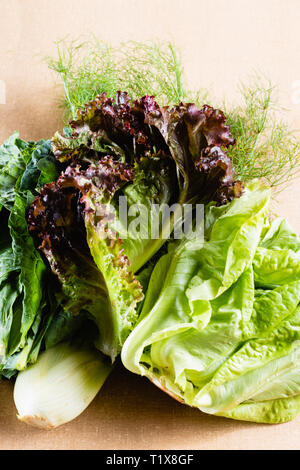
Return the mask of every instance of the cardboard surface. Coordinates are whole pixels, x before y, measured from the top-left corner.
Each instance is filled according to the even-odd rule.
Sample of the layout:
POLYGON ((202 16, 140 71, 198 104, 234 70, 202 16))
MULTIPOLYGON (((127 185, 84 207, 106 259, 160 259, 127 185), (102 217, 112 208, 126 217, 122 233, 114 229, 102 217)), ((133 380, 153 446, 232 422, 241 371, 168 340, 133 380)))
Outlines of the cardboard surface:
MULTIPOLYGON (((187 78, 191 86, 209 87, 218 102, 225 97, 227 102, 238 99, 237 87, 239 80, 245 80, 255 69, 265 74, 278 86, 280 102, 288 111, 284 117, 296 129, 300 129, 300 37, 299 33, 300 5, 299 0, 214 0, 210 2, 202 0, 86 0, 0 0, 0 103, 6 89, 6 104, 0 104, 0 137, 1 142, 17 129, 25 140, 50 137, 56 129, 61 129, 61 110, 57 107, 61 90, 54 86, 54 77, 42 60, 43 56, 55 54, 54 41, 67 36, 73 38, 90 32, 116 45, 123 40, 174 39, 182 53, 187 78)), ((177 403, 144 379, 128 373, 119 366, 115 370, 91 406, 76 420, 56 430, 48 432, 31 428, 17 421, 12 396, 12 385, 6 382, 0 383, 0 449, 257 449, 300 449, 300 417, 291 423, 268 426, 233 421, 206 415, 177 403)), ((300 198, 300 181, 298 178, 289 188, 280 194, 274 207, 278 214, 287 218, 296 230, 300 232, 299 202, 300 198)))

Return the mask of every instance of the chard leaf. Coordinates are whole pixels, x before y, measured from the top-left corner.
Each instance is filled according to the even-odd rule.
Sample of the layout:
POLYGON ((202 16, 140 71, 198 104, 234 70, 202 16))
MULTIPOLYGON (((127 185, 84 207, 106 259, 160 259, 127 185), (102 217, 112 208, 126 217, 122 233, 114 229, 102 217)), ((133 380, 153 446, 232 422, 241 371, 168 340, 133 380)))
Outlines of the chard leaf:
POLYGON ((22 335, 22 341, 32 324, 42 300, 42 293, 43 289, 41 287, 46 268, 39 253, 35 248, 33 240, 29 234, 27 226, 25 213, 26 207, 24 200, 20 196, 15 194, 15 202, 8 223, 12 240, 12 248, 14 256, 14 264, 20 266, 19 285, 24 290, 23 305, 23 309, 20 332, 22 335))
POLYGON ((19 133, 14 133, 0 148, 0 204, 10 211, 14 202, 15 186, 25 170, 26 166, 22 153, 21 148, 31 144, 22 143, 18 137, 19 133))
POLYGON ((18 138, 18 133, 14 133, 0 148, 0 219, 2 228, 0 238, 0 374, 9 378, 32 362, 36 360, 45 334, 57 307, 51 304, 46 286, 50 281, 46 273, 46 267, 39 253, 36 249, 27 227, 26 212, 40 185, 57 175, 57 164, 52 154, 49 141, 31 142, 25 142, 18 138), (45 165, 45 161, 50 162, 50 166, 45 165))

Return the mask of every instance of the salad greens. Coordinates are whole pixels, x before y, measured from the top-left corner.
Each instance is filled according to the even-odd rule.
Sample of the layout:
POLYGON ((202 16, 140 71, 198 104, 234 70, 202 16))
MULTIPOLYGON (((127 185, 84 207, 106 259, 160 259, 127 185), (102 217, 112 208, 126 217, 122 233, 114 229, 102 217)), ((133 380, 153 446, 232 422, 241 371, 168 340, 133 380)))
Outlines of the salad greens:
MULTIPOLYGON (((37 249, 28 229, 27 218, 29 207, 43 186, 57 178, 61 167, 51 152, 51 141, 23 142, 15 132, 0 148, 0 220, 1 224, 0 245, 0 375, 10 378, 20 371, 25 373, 18 373, 14 394, 19 419, 30 424, 48 429, 64 423, 74 418, 84 410, 99 391, 112 368, 104 356, 94 349, 91 344, 95 332, 88 320, 82 313, 75 317, 68 311, 63 310, 58 296, 56 301, 53 295, 59 290, 46 263, 37 249)), ((102 304, 97 308, 103 308, 102 304)))
POLYGON ((287 182, 299 169, 299 144, 280 121, 273 122, 271 87, 243 88, 244 106, 224 112, 203 102, 204 92, 190 93, 184 83, 181 62, 173 45, 128 43, 118 52, 101 42, 58 44, 58 60, 50 60, 48 65, 62 76, 67 111, 71 120, 62 133, 56 132, 51 140, 24 142, 16 132, 0 147, 0 375, 10 379, 17 374, 14 397, 20 420, 48 429, 67 422, 82 412, 101 388, 119 353, 125 367, 136 374, 143 375, 177 400, 210 414, 257 422, 278 423, 293 419, 300 410, 300 239, 283 219, 271 219, 268 213, 272 187, 287 182), (198 205, 204 206, 203 236, 196 230, 198 205), (190 206, 189 216, 183 211, 190 206))
POLYGON ((234 144, 223 113, 206 105, 199 109, 194 105, 182 103, 178 106, 160 108, 151 95, 132 102, 127 93, 117 92, 115 101, 103 94, 87 104, 85 110, 78 111, 77 118, 69 123, 73 133, 66 135, 56 133, 52 140, 54 155, 66 168, 57 181, 45 186, 30 208, 28 220, 31 233, 35 234, 40 243, 40 247, 61 284, 64 308, 75 315, 84 309, 97 325, 99 336, 95 343, 96 347, 114 360, 120 351, 125 340, 138 319, 138 305, 145 295, 138 277, 145 266, 150 275, 148 263, 163 247, 176 225, 180 224, 180 211, 170 219, 163 217, 155 237, 151 236, 154 223, 163 216, 163 206, 178 203, 179 210, 186 203, 204 203, 210 200, 216 200, 221 204, 242 194, 242 183, 235 180, 231 161, 226 154, 226 147, 234 144), (139 221, 140 231, 131 230, 137 210, 140 214, 139 221), (125 215, 120 208, 120 196, 125 200, 125 215))
POLYGON ((59 288, 39 250, 36 246, 28 228, 27 218, 30 205, 45 184, 57 178, 62 167, 56 160, 51 150, 51 142, 43 140, 36 142, 26 142, 20 139, 18 133, 14 133, 0 148, 0 219, 1 223, 0 250, 0 376, 10 377, 37 360, 41 348, 53 346, 61 341, 75 337, 78 330, 84 330, 87 341, 95 335, 87 319, 82 314, 75 317, 68 312, 63 310, 58 295, 56 300, 53 294, 58 292, 59 288))
POLYGON ((0 373, 8 377, 14 374, 16 370, 24 369, 28 363, 36 361, 41 345, 42 340, 52 318, 56 307, 51 300, 47 287, 47 270, 40 253, 36 249, 27 227, 26 211, 38 190, 45 182, 50 181, 57 175, 55 160, 50 150, 50 141, 42 141, 35 143, 22 141, 15 132, 0 148, 0 218, 1 224, 0 249, 0 301, 1 305, 0 316, 0 373))
POLYGON ((300 379, 299 360, 300 283, 299 262, 300 238, 293 233, 284 220, 276 219, 270 224, 266 217, 271 191, 254 183, 247 186, 243 196, 220 208, 209 205, 207 211, 206 241, 200 249, 195 247, 197 241, 181 242, 177 247, 170 244, 169 253, 160 259, 152 274, 138 324, 125 343, 122 352, 122 362, 130 371, 146 376, 161 388, 177 399, 208 413, 259 422, 282 422, 293 418, 300 411, 299 390, 300 379))

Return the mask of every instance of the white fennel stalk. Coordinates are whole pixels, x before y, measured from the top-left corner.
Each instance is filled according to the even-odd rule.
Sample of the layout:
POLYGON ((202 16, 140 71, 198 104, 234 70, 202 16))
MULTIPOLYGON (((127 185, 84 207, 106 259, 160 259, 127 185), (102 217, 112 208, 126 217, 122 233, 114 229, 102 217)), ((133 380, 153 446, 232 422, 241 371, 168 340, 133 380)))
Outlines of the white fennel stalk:
POLYGON ((66 343, 62 343, 43 352, 39 357, 37 362, 18 374, 14 389, 14 399, 20 420, 34 426, 47 429, 55 428, 72 420, 84 411, 98 393, 110 372, 113 368, 108 359, 96 350, 85 348, 79 348, 66 343))

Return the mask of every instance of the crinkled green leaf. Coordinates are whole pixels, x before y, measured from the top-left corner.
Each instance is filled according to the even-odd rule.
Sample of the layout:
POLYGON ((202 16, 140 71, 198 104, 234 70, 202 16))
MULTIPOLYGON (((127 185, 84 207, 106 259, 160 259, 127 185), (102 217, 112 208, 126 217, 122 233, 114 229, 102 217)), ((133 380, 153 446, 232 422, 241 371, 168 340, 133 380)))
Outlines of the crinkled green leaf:
POLYGON ((38 142, 25 142, 19 138, 19 134, 16 132, 0 146, 0 204, 11 211, 14 201, 15 193, 19 191, 23 193, 30 191, 34 194, 37 189, 43 185, 54 180, 58 177, 58 165, 52 153, 50 141, 42 140, 38 142))
POLYGON ((217 415, 238 420, 242 420, 259 423, 279 424, 293 420, 300 413, 300 395, 297 396, 273 400, 269 400, 262 402, 249 402, 243 403, 232 409, 224 412, 216 413, 217 415))
POLYGON ((28 163, 20 181, 20 190, 25 191, 29 190, 33 192, 40 189, 43 185, 56 180, 59 174, 59 166, 54 157, 51 150, 51 142, 49 141, 41 140, 35 144, 28 163))
MULTIPOLYGON (((298 366, 300 358, 300 308, 294 312, 289 311, 291 315, 265 337, 249 340, 219 369, 211 381, 195 396, 194 405, 205 411, 212 413, 229 410, 246 401, 253 400, 263 401, 267 399, 278 399, 300 394, 300 375, 298 366)), ((293 294, 299 303, 300 294, 300 284, 298 284, 298 291, 293 294)))
POLYGON ((300 237, 294 233, 285 220, 279 218, 274 220, 270 226, 266 227, 264 236, 256 252, 253 263, 253 267, 257 286, 267 288, 273 288, 300 279, 300 237))
MULTIPOLYGON (((126 365, 130 370, 139 371, 139 362, 127 349, 136 349, 137 345, 135 341, 139 343, 139 355, 145 346, 142 337, 149 344, 163 337, 170 336, 191 327, 201 330, 209 323, 214 306, 212 301, 228 289, 251 265, 251 256, 253 257, 259 238, 270 193, 256 187, 250 187, 241 199, 237 199, 227 207, 226 211, 220 213, 215 222, 223 232, 215 230, 211 231, 209 240, 205 242, 203 247, 198 248, 198 240, 187 243, 183 242, 167 255, 160 259, 152 274, 141 316, 141 321, 128 340, 123 350, 123 357, 126 365), (239 262, 230 270, 226 271, 227 259, 233 252, 232 246, 241 246, 243 243, 243 249, 240 254, 239 262), (215 289, 209 288, 198 291, 198 295, 192 296, 191 292, 200 277, 211 280, 210 285, 218 285, 215 289), (225 271, 227 277, 226 285, 217 284, 218 279, 223 280, 225 271), (251 213, 250 224, 247 220, 251 213), (212 277, 208 278, 207 273, 212 277), (248 230, 249 225, 252 230, 248 230)), ((250 304, 254 296, 251 287, 253 285, 252 274, 248 275, 250 286, 250 304)), ((245 320, 250 317, 251 311, 248 304, 245 320)))

